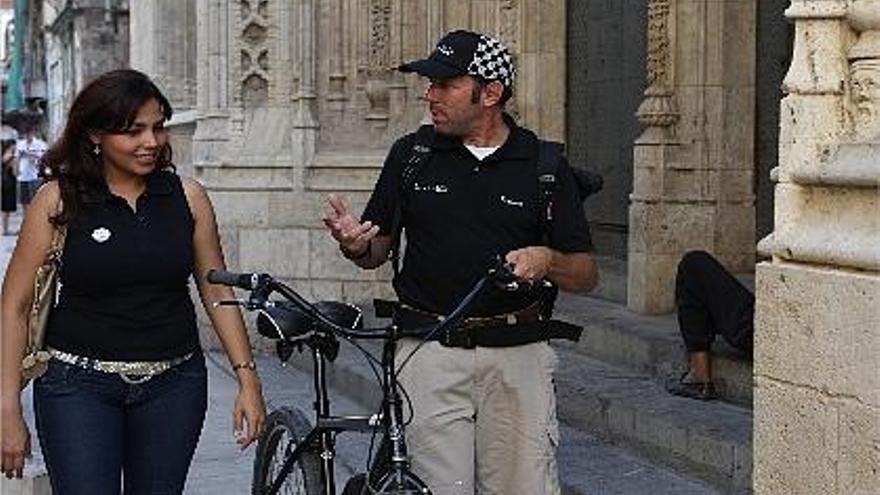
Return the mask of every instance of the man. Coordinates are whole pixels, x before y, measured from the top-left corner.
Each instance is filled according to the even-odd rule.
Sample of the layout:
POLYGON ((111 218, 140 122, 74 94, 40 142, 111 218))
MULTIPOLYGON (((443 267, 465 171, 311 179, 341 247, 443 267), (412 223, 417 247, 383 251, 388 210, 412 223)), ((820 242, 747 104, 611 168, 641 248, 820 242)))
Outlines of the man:
POLYGON ((41 184, 39 173, 39 162, 41 157, 48 149, 46 142, 36 137, 35 131, 32 126, 25 129, 25 137, 19 140, 16 145, 16 155, 18 167, 18 174, 17 178, 19 191, 19 200, 25 210, 30 203, 34 195, 41 184))
MULTIPOLYGON (((537 175, 538 139, 503 112, 513 90, 514 70, 507 47, 489 36, 457 30, 443 37, 429 58, 405 64, 399 70, 417 73, 429 79, 425 94, 433 125, 400 139, 393 145, 361 221, 356 219, 340 199, 332 196, 325 222, 346 257, 362 268, 372 269, 386 262, 396 241, 392 226, 398 211, 406 233, 406 250, 402 268, 393 283, 401 303, 395 316, 401 326, 428 326, 450 311, 487 269, 495 255, 502 255, 519 278, 530 282, 547 278, 565 291, 589 291, 598 278, 589 233, 571 169, 558 167, 550 225, 545 227, 537 175), (411 181, 402 179, 407 166, 417 155, 423 154, 411 181)), ((513 293, 496 290, 483 293, 466 320, 452 337, 445 335, 421 348, 399 377, 413 404, 415 416, 406 432, 414 470, 436 494, 559 494, 555 454, 558 438, 552 377, 557 357, 541 334, 538 302, 540 291, 513 293), (536 336, 528 342, 511 341, 511 335, 536 336)), ((406 357, 420 341, 406 338, 398 349, 406 357)))
POLYGON ((666 387, 671 394, 702 400, 711 400, 717 397, 712 375, 710 350, 716 336, 720 334, 728 343, 748 356, 752 354, 754 331, 753 321, 755 296, 717 260, 705 251, 690 251, 684 255, 677 268, 675 296, 679 326, 688 355, 688 370, 677 380, 667 382, 666 387))

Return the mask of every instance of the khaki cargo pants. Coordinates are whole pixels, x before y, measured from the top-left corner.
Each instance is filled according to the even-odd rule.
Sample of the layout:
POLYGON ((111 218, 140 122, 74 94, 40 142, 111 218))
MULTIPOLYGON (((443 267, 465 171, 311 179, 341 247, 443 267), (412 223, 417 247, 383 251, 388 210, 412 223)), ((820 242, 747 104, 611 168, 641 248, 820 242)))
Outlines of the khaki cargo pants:
MULTIPOLYGON (((415 473, 421 477, 436 495, 556 495, 560 493, 556 461, 556 451, 559 437, 553 376, 557 361, 555 353, 545 341, 516 347, 463 349, 444 347, 436 342, 428 342, 416 353, 401 373, 400 381, 413 403, 414 417, 407 429, 407 444, 415 473)), ((404 339, 398 348, 398 364, 418 344, 418 340, 404 339)))

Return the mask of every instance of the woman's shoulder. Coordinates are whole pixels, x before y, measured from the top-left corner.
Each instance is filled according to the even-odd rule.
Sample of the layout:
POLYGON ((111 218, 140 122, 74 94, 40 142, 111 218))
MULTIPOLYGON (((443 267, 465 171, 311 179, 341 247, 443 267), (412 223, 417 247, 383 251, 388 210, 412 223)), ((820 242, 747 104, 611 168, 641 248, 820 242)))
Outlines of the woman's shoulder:
POLYGON ((56 180, 50 180, 41 185, 35 194, 31 202, 31 207, 35 207, 54 214, 60 209, 61 191, 59 184, 56 180))
POLYGON ((213 209, 204 186, 194 178, 183 176, 178 176, 188 204, 191 212, 196 219, 213 209))
POLYGON ((194 178, 186 176, 177 176, 180 182, 184 192, 191 201, 194 198, 207 195, 204 186, 194 178))

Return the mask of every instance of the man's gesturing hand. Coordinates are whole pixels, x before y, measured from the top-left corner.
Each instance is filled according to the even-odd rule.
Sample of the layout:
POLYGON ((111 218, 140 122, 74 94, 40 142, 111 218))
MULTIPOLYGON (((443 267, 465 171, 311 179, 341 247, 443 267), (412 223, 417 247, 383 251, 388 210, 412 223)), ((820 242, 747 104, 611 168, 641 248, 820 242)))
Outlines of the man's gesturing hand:
POLYGON ((324 217, 323 221, 343 250, 356 256, 365 253, 371 239, 379 233, 379 226, 368 221, 361 223, 349 210, 343 199, 331 193, 328 197, 329 208, 324 217))

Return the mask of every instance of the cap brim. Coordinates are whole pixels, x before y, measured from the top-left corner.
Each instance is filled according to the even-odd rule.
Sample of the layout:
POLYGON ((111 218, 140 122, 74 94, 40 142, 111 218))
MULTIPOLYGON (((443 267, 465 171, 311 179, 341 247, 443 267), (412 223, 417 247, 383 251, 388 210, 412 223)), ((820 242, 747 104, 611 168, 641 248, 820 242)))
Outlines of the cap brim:
POLYGON ((426 77, 434 79, 446 79, 466 75, 466 72, 458 68, 429 59, 423 59, 400 65, 397 69, 402 72, 414 72, 426 77))

